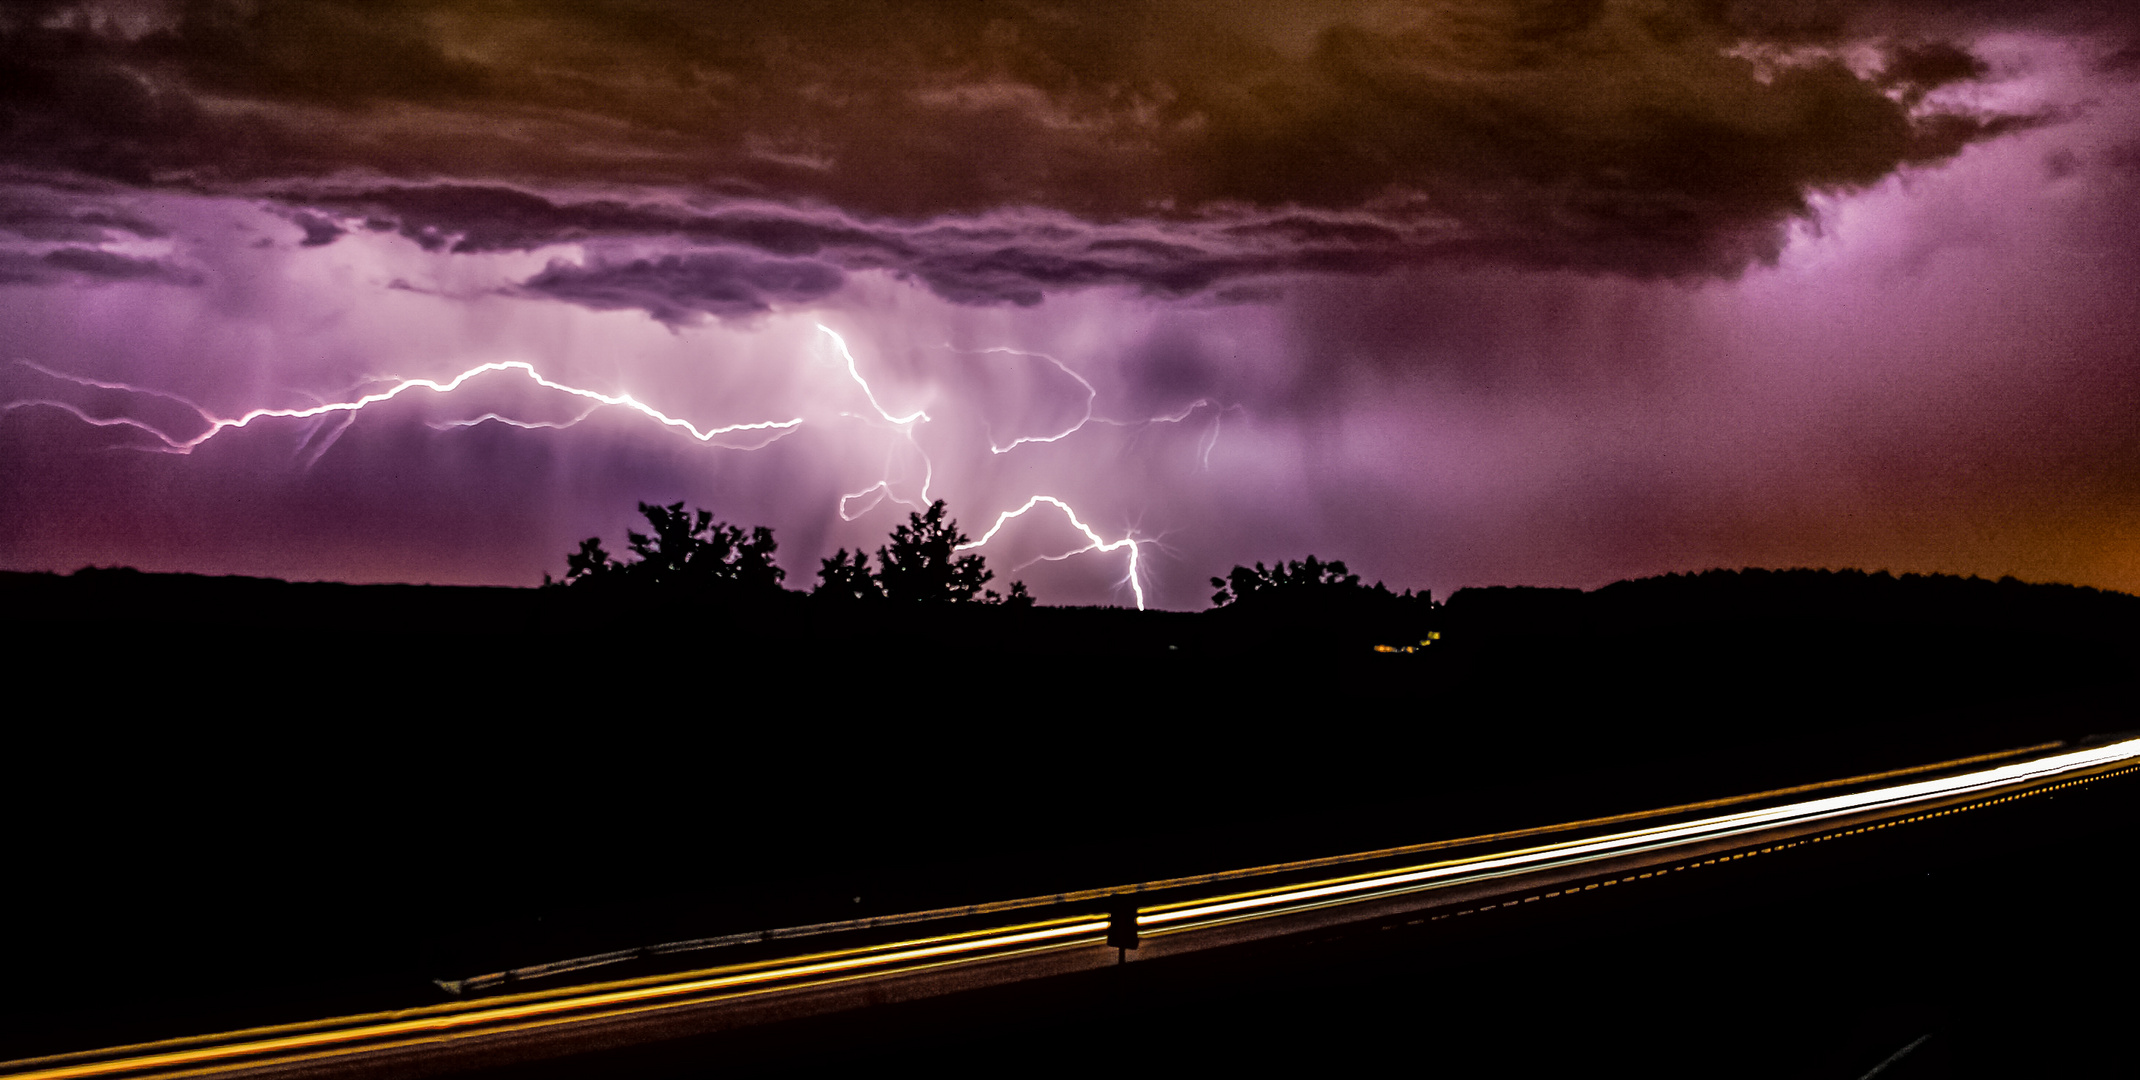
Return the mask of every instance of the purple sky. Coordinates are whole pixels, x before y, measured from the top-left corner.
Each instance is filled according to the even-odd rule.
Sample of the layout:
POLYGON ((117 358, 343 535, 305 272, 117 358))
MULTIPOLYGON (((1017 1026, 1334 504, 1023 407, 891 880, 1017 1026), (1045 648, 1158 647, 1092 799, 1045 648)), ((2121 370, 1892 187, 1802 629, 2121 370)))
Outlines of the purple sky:
POLYGON ((917 4, 18 3, 0 16, 0 568, 67 571, 88 564, 309 579, 534 585, 589 534, 619 550, 636 502, 684 502, 775 531, 794 587, 837 547, 874 549, 925 498, 943 498, 971 536, 1042 494, 1076 510, 1041 503, 978 549, 1047 604, 1130 603, 1129 538, 1149 606, 1199 609, 1230 565, 1319 554, 1396 588, 1573 584, 1720 566, 1819 566, 2023 577, 2140 590, 2140 25, 2113 5, 2050 5, 2023 18, 1992 4, 917 4))

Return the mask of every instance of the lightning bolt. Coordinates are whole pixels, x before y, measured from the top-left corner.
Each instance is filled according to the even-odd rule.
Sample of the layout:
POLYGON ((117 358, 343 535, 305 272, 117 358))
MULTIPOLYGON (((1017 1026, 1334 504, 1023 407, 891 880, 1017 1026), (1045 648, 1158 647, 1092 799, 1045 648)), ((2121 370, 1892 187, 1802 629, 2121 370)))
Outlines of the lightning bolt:
POLYGON ((1049 362, 1082 386, 1086 394, 1084 415, 1069 427, 1053 435, 1020 437, 1005 445, 997 445, 991 428, 987 429, 992 453, 1003 454, 1027 442, 1053 443, 1079 430, 1092 419, 1097 392, 1091 383, 1062 361, 1048 354, 1022 351, 1003 347, 994 347, 976 350, 963 350, 946 343, 944 349, 966 355, 1006 355, 1038 358, 1049 362))
POLYGON ((1009 520, 1021 516, 1043 502, 1050 504, 1062 511, 1072 526, 1084 534, 1090 542, 1087 546, 1053 556, 1042 556, 1045 561, 1057 561, 1090 551, 1108 552, 1127 547, 1129 551, 1127 581, 1135 594, 1138 610, 1145 610, 1145 601, 1139 570, 1140 541, 1133 537, 1111 542, 1105 541, 1090 527, 1080 520, 1074 510, 1060 499, 1046 495, 1034 495, 1020 508, 1000 514, 993 525, 978 539, 958 546, 953 550, 970 550, 986 544, 1009 520))
POLYGON ((491 412, 469 419, 431 422, 429 426, 436 430, 444 430, 457 427, 474 427, 489 421, 526 430, 543 429, 556 429, 560 430, 574 426, 591 416, 600 406, 594 406, 567 421, 522 421, 491 412))
POLYGON ((896 426, 909 426, 917 421, 926 422, 930 419, 924 410, 918 410, 903 417, 894 417, 880 403, 868 383, 859 372, 856 361, 842 336, 822 324, 816 324, 816 328, 830 337, 844 359, 850 377, 862 388, 870 403, 884 420, 896 426))
POLYGON ((1209 408, 1213 410, 1211 428, 1198 439, 1199 470, 1208 471, 1210 455, 1217 444, 1223 418, 1226 413, 1246 411, 1240 404, 1222 405, 1208 398, 1198 398, 1173 415, 1161 415, 1135 421, 1125 421, 1092 417, 1091 422, 1120 427, 1139 427, 1156 423, 1182 423, 1200 409, 1209 408))
MULTIPOLYGON (((627 394, 611 395, 550 380, 525 361, 495 361, 475 366, 444 382, 423 378, 401 380, 387 390, 361 396, 352 401, 329 402, 305 408, 259 408, 234 418, 220 418, 193 402, 169 392, 63 374, 26 361, 17 361, 47 375, 82 386, 131 392, 168 399, 191 409, 201 417, 207 429, 189 439, 179 439, 147 423, 126 418, 98 419, 67 403, 43 399, 8 403, 7 410, 30 405, 55 406, 97 426, 126 425, 142 430, 164 443, 161 452, 186 454, 226 430, 246 427, 256 420, 268 418, 300 419, 355 413, 367 407, 393 399, 410 390, 423 389, 447 395, 473 378, 489 372, 517 371, 540 386, 595 402, 587 412, 608 405, 634 410, 666 426, 682 430, 702 443, 721 436, 746 431, 779 432, 773 438, 781 437, 803 424, 803 419, 741 423, 702 430, 688 421, 667 415, 627 394)), ((511 421, 492 413, 471 423, 492 419, 522 427, 569 426, 511 421)), ((340 433, 338 428, 311 458, 315 462, 340 433)))
POLYGON ((861 389, 881 419, 894 427, 921 458, 925 468, 919 504, 900 498, 891 491, 889 475, 892 471, 892 463, 888 458, 884 471, 886 478, 859 491, 842 495, 838 511, 843 520, 852 521, 887 499, 918 510, 929 506, 929 488, 933 478, 933 462, 914 439, 913 428, 916 423, 931 420, 921 408, 903 417, 892 415, 878 400, 868 382, 862 377, 855 359, 844 338, 821 323, 815 327, 829 338, 844 360, 848 374, 861 389), (850 510, 851 504, 866 497, 868 501, 858 509, 850 510))
POLYGON ((89 415, 71 403, 52 399, 25 399, 0 404, 0 412, 10 412, 17 409, 40 406, 53 408, 71 414, 84 423, 100 427, 122 426, 133 427, 167 442, 171 441, 164 434, 148 424, 126 417, 97 417, 89 415))
POLYGON ((1084 414, 1072 425, 1052 435, 1019 437, 1006 445, 998 445, 989 429, 990 448, 994 454, 1003 454, 1027 442, 1053 443, 1080 430, 1089 422, 1121 427, 1134 427, 1157 423, 1180 423, 1202 408, 1214 408, 1212 425, 1208 433, 1199 439, 1199 468, 1208 471, 1210 453, 1216 447, 1223 414, 1243 409, 1240 405, 1221 405, 1208 398, 1198 398, 1173 415, 1160 415, 1141 420, 1119 420, 1094 416, 1097 390, 1089 381, 1061 360, 1048 354, 998 347, 964 351, 947 343, 944 347, 949 351, 970 355, 998 354, 1038 358, 1048 362, 1081 385, 1086 395, 1084 414))
MULTIPOLYGON (((1242 408, 1238 405, 1221 405, 1202 397, 1171 415, 1160 415, 1140 421, 1123 421, 1094 416, 1097 392, 1092 383, 1063 361, 1051 355, 1002 347, 963 350, 946 343, 947 350, 968 355, 1002 355, 1037 358, 1048 362, 1077 382, 1085 391, 1084 413, 1072 424, 1053 434, 1016 437, 1006 445, 997 442, 991 429, 987 430, 991 453, 1002 455, 1026 443, 1054 443, 1096 422, 1121 427, 1183 422, 1200 409, 1214 409, 1211 431, 1197 441, 1200 467, 1207 470, 1224 413, 1242 408)), ((1021 516, 1043 503, 1056 507, 1090 543, 1072 551, 1042 556, 1035 561, 1059 561, 1089 552, 1109 552, 1128 548, 1127 584, 1131 586, 1139 610, 1145 610, 1145 597, 1141 579, 1141 545, 1145 542, 1132 535, 1116 541, 1107 541, 1081 519, 1070 505, 1051 495, 1034 495, 1017 509, 1001 513, 981 538, 959 546, 956 550, 969 550, 987 544, 1009 520, 1021 516)), ((913 425, 931 420, 925 411, 918 409, 904 416, 896 416, 883 406, 866 380, 844 338, 821 323, 816 327, 831 339, 845 363, 848 374, 863 391, 880 419, 898 429, 920 455, 933 478, 933 464, 913 439, 913 425)), ((928 482, 923 483, 921 504, 909 503, 892 492, 889 478, 841 498, 838 513, 850 522, 887 499, 918 509, 928 503, 928 482)))
MULTIPOLYGON (((443 381, 425 378, 397 379, 384 389, 341 401, 322 401, 306 407, 254 409, 234 417, 220 417, 184 396, 161 390, 67 374, 22 359, 17 362, 54 379, 89 388, 117 391, 169 400, 198 416, 204 429, 189 438, 175 435, 151 420, 93 415, 79 405, 53 398, 0 402, 0 415, 31 406, 55 407, 94 427, 134 427, 160 444, 138 448, 185 455, 226 431, 266 419, 325 420, 305 435, 295 453, 309 470, 349 428, 358 412, 415 390, 449 395, 480 375, 516 372, 542 388, 583 399, 587 406, 569 419, 550 421, 522 420, 491 411, 471 418, 428 422, 437 431, 495 423, 524 430, 572 428, 605 407, 625 408, 704 443, 745 432, 764 433, 765 440, 745 449, 757 449, 800 428, 804 418, 743 423, 705 428, 663 412, 626 393, 610 394, 553 380, 525 361, 497 361, 477 365, 443 381)), ((899 446, 892 444, 881 479, 858 491, 842 495, 837 508, 842 520, 853 521, 887 500, 918 510, 930 504, 934 463, 916 440, 917 425, 933 420, 924 407, 899 415, 887 408, 863 373, 845 338, 826 325, 815 324, 836 351, 846 373, 868 402, 869 411, 840 414, 890 428, 920 457, 924 467, 919 503, 901 497, 892 487, 899 446)), ((1094 423, 1123 427, 1185 422, 1200 410, 1212 410, 1211 430, 1196 441, 1200 465, 1207 470, 1225 412, 1242 408, 1200 398, 1173 414, 1128 421, 1095 416, 1098 391, 1090 380, 1055 356, 1003 347, 963 350, 945 344, 951 352, 1042 359, 1075 381, 1085 393, 1083 413, 1062 430, 998 442, 991 428, 987 435, 991 454, 1004 454, 1028 443, 1055 443, 1094 423)), ((1089 542, 1083 546, 1032 561, 1059 561, 1086 553, 1128 550, 1127 578, 1139 611, 1147 606, 1141 568, 1142 545, 1161 541, 1129 535, 1106 541, 1064 501, 1052 495, 1033 495, 1019 508, 1001 513, 981 538, 960 546, 963 551, 988 544, 1009 521, 1045 503, 1057 509, 1089 542)))

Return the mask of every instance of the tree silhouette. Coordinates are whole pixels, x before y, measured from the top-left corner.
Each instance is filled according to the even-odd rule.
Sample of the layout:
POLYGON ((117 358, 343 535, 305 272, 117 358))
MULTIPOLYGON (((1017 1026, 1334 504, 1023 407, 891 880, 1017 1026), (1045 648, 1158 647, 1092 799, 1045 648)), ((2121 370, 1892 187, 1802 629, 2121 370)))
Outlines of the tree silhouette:
POLYGON ((716 521, 709 511, 686 512, 682 501, 665 507, 641 502, 637 507, 651 525, 651 534, 627 530, 629 548, 637 561, 623 562, 611 557, 596 536, 581 542, 580 550, 567 556, 567 573, 562 582, 551 582, 546 574, 545 584, 576 585, 599 582, 606 586, 719 588, 766 592, 779 588, 786 572, 771 561, 777 544, 770 529, 760 526, 747 534, 739 527, 716 521))
MULTIPOLYGON (((1349 573, 1341 560, 1323 563, 1311 554, 1306 559, 1278 564, 1267 570, 1260 561, 1251 569, 1237 565, 1226 578, 1213 577, 1210 582, 1218 590, 1213 596, 1214 607, 1223 607, 1259 595, 1270 597, 1300 596, 1312 593, 1324 594, 1362 588, 1358 575, 1349 573)), ((1378 582, 1370 591, 1388 592, 1387 587, 1378 582)))
POLYGON ((1214 611, 1222 611, 1221 620, 1239 631, 1317 648, 1351 648, 1372 645, 1379 651, 1412 652, 1435 637, 1436 610, 1429 592, 1395 594, 1379 581, 1368 587, 1340 561, 1323 562, 1311 555, 1304 560, 1277 563, 1267 568, 1260 561, 1253 569, 1236 565, 1226 578, 1212 577, 1214 611))
MULTIPOLYGON (((981 555, 955 555, 956 549, 969 541, 953 520, 946 520, 944 500, 936 500, 925 513, 909 513, 910 523, 895 528, 889 545, 878 550, 880 568, 878 579, 886 596, 894 601, 953 602, 994 601, 993 591, 982 598, 984 586, 993 576, 981 555)), ((1022 595, 1022 589, 1016 589, 1013 595, 1022 595)))
POLYGON ((580 550, 567 555, 567 572, 564 580, 554 582, 545 573, 545 586, 575 584, 598 579, 607 580, 610 575, 622 569, 623 565, 612 558, 603 546, 598 537, 591 537, 581 542, 580 550))
POLYGON ((867 554, 859 549, 854 552, 850 563, 846 549, 840 548, 835 556, 822 560, 818 575, 819 581, 812 591, 811 596, 835 600, 882 600, 885 591, 869 567, 867 554))

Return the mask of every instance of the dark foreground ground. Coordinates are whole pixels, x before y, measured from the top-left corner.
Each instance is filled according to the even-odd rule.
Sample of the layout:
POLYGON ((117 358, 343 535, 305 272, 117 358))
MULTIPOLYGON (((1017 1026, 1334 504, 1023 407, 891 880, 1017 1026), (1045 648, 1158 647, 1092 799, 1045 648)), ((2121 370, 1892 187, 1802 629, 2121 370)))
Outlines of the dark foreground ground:
MULTIPOLYGON (((80 576, 1 580, 11 616, 34 634, 7 657, 20 702, 52 688, 62 705, 19 708, 7 734, 11 953, 0 1016, 0 1058, 444 999, 432 981, 668 940, 1216 870, 1670 804, 2135 727, 2134 598, 1978 582, 1741 575, 1583 594, 1477 591, 1406 613, 1298 610, 1253 617, 1087 610, 838 613, 636 605, 559 605, 532 591, 398 589, 80 576), (1434 630, 1444 638, 1416 654, 1375 654, 1369 645, 1434 630)), ((1797 1045, 1835 1048, 1837 1072, 1728 1068, 1708 1075, 1859 1075, 1932 1024, 1947 1032, 1905 1058, 2001 1030, 2080 1031, 2113 992, 2056 997, 2115 949, 2118 859, 2069 864, 2070 845, 2132 844, 2132 800, 1918 855, 1907 845, 1789 891, 1636 903, 1612 917, 1570 914, 1343 959, 1268 978, 1152 973, 1093 997, 1073 988, 971 1023, 955 1002, 941 1020, 864 1019, 804 1043, 877 1055, 873 1024, 919 1033, 907 1052, 1011 1069, 1038 1044, 1104 1063, 1131 1041, 1094 1031, 1164 1028, 1159 1054, 1338 1054, 1386 1026, 1477 1034, 1478 1054, 1583 1050, 1665 1063, 1727 1053, 1784 1063, 1797 1045), (2028 892, 2000 864, 2068 866, 2028 892), (1658 971, 1677 972, 1661 993, 1636 993, 1658 971)), ((732 1052, 770 1067, 795 1060, 771 1034, 770 1049, 732 1052)), ((631 1069, 699 1068, 691 1056, 631 1069)))

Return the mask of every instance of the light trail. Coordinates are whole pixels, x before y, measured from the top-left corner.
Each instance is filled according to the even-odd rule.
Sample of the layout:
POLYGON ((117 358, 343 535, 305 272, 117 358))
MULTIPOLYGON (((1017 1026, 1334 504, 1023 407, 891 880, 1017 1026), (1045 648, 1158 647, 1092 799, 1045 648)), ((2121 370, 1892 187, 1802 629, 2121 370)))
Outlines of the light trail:
POLYGON ((1138 610, 1145 610, 1145 598, 1139 575, 1139 540, 1131 536, 1115 542, 1104 541, 1093 529, 1080 520, 1073 509, 1060 499, 1047 495, 1034 495, 1020 508, 1000 514, 993 525, 978 539, 959 546, 953 550, 969 550, 986 544, 1009 520, 1021 516, 1043 502, 1050 504, 1061 510, 1072 525, 1092 542, 1085 547, 1055 556, 1042 556, 1053 561, 1090 551, 1110 552, 1127 546, 1129 552, 1127 580, 1134 593, 1138 610))
POLYGON ((526 979, 614 963, 649 955, 666 955, 728 946, 822 935, 1098 901, 1125 894, 1145 894, 1390 859, 1431 851, 1460 849, 1649 820, 1889 780, 2056 750, 2064 743, 2051 742, 1934 763, 1707 800, 1593 818, 1220 872, 1039 896, 675 942, 486 974, 466 979, 437 981, 440 986, 455 995, 501 985, 510 979, 526 979))
POLYGON ((1644 852, 1698 840, 1720 839, 1788 824, 1799 824, 1939 798, 1946 798, 2140 757, 2139 739, 1949 777, 1703 819, 1694 822, 1631 831, 1585 841, 1549 845, 1500 855, 1460 860, 1158 907, 1136 919, 1141 928, 1202 919, 1207 926, 1216 915, 1224 921, 1263 909, 1256 918, 1354 900, 1432 888, 1458 879, 1469 881, 1644 852))
POLYGON ((617 406, 634 410, 666 426, 682 430, 701 442, 709 442, 720 436, 748 431, 788 433, 802 424, 802 419, 740 423, 702 430, 690 422, 659 411, 628 394, 611 395, 550 380, 525 361, 495 361, 472 367, 444 382, 423 378, 401 380, 386 390, 361 396, 352 401, 329 402, 305 408, 257 408, 234 418, 220 418, 195 403, 167 392, 63 374, 25 361, 17 361, 50 376, 92 388, 127 391, 164 398, 187 406, 199 415, 208 428, 189 439, 179 439, 147 423, 129 419, 93 420, 73 406, 39 400, 19 404, 54 404, 98 426, 124 423, 153 435, 165 444, 164 452, 186 454, 225 431, 245 427, 260 419, 304 419, 343 413, 352 414, 418 388, 441 394, 452 393, 471 379, 490 372, 518 371, 540 386, 596 402, 598 406, 617 406))
MULTIPOLYGON (((668 974, 378 1013, 311 1021, 0 1063, 7 1080, 59 1080, 126 1075, 170 1077, 273 1068, 289 1072, 313 1062, 342 1074, 361 1063, 396 1070, 396 1053, 434 1054, 458 1045, 467 1057, 528 1033, 600 1024, 608 1040, 624 1034, 620 1022, 688 1009, 715 1010, 777 992, 797 1008, 837 1009, 880 1000, 883 988, 837 996, 857 980, 890 977, 934 978, 919 993, 941 993, 1117 963, 1121 958, 1108 942, 1111 922, 1086 909, 1062 916, 668 974)), ((1494 887, 1495 880, 1614 859, 1696 848, 1684 869, 1797 846, 1797 842, 1732 854, 1717 842, 1784 830, 1777 839, 1803 836, 1838 818, 1847 818, 1829 839, 2008 802, 2134 771, 2140 739, 2128 740, 1925 780, 1513 851, 1497 851, 1447 862, 1147 905, 1134 910, 1139 936, 1160 947, 1156 955, 1241 941, 1244 924, 1270 927, 1263 935, 1296 932, 1301 922, 1282 918, 1466 883, 1500 888, 1496 894, 1453 894, 1440 905, 1477 904, 1461 915, 1665 874, 1633 872, 1653 863, 1621 861, 1607 879, 1519 900, 1524 881, 1494 887)), ((1698 809, 1966 765, 2044 750, 2032 748, 1702 803, 1495 835, 1513 837, 1698 809)), ((1211 875, 1055 897, 1063 904, 1116 904, 1146 891, 1183 889, 1231 875, 1211 875)), ((1047 902, 1033 899, 880 918, 887 924, 966 917, 1047 902)), ((1375 861, 1403 848, 1313 862, 1375 861)), ((1285 872, 1305 863, 1261 868, 1244 874, 1285 872)), ((819 927, 755 935, 762 941, 819 927)), ((1497 837, 1474 837, 1440 844, 1469 844, 1497 837)))
MULTIPOLYGON (((585 988, 527 995, 516 998, 346 1018, 328 1030, 302 1030, 319 1024, 290 1025, 94 1052, 98 1054, 161 1050, 136 1056, 75 1064, 58 1064, 64 1059, 88 1055, 63 1055, 0 1064, 4 1066, 53 1063, 52 1067, 8 1074, 8 1080, 60 1080, 233 1062, 232 1068, 256 1068, 274 1061, 244 1060, 353 1043, 369 1043, 406 1036, 433 1037, 472 1027, 487 1027, 604 1009, 603 1019, 621 1015, 615 1008, 722 991, 746 990, 761 984, 813 979, 868 968, 896 967, 963 953, 997 954, 1006 949, 1103 935, 1108 923, 1081 918, 984 934, 948 935, 869 949, 850 950, 785 961, 763 962, 701 972, 677 981, 585 992, 585 988), (248 1035, 249 1040, 181 1049, 177 1045, 248 1035)), ((591 1018, 576 1014, 574 1022, 591 1018)), ((367 1045, 353 1051, 381 1048, 367 1045)))

